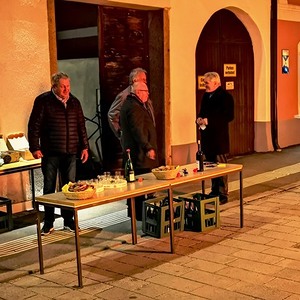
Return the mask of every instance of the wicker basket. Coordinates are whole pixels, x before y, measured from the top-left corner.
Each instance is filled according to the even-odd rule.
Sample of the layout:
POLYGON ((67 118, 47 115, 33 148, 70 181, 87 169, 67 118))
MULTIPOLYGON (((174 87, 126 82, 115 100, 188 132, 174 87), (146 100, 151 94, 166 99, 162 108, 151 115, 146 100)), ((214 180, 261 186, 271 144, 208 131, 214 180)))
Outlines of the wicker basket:
POLYGON ((153 169, 152 168, 152 173, 154 174, 157 179, 161 180, 165 180, 174 179, 176 178, 179 171, 180 166, 167 166, 165 167, 161 167, 153 169), (167 170, 162 170, 165 168, 171 168, 167 170))
POLYGON ((80 200, 92 198, 96 191, 96 189, 94 188, 89 187, 87 190, 80 192, 69 192, 68 189, 68 185, 64 185, 66 186, 63 186, 62 191, 66 198, 72 200, 80 200))

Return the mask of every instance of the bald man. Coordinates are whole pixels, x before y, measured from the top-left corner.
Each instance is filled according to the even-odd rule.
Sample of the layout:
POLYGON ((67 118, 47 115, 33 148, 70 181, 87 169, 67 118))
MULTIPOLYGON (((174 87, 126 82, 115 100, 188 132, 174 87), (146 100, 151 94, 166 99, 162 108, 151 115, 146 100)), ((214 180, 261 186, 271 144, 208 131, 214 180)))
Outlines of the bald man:
MULTIPOLYGON (((142 82, 135 82, 132 86, 131 92, 127 97, 121 109, 120 115, 120 119, 122 131, 121 138, 121 142, 124 153, 123 154, 124 165, 127 159, 126 149, 130 149, 131 156, 135 173, 137 175, 150 172, 152 168, 158 167, 157 150, 157 139, 153 113, 149 108, 148 110, 147 102, 149 98, 149 92, 146 83, 142 82)), ((136 210, 137 220, 142 220, 142 204, 141 197, 136 197, 136 210)))

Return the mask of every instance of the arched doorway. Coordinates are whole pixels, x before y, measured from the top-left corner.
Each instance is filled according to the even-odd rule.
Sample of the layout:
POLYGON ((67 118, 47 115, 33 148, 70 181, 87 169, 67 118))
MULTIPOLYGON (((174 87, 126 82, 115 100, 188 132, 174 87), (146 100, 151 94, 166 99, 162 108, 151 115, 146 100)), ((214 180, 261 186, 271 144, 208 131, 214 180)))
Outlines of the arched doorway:
POLYGON ((235 101, 235 117, 234 121, 230 123, 230 155, 235 156, 254 152, 254 59, 252 42, 248 32, 242 23, 230 10, 223 9, 213 14, 204 27, 197 44, 196 53, 196 111, 199 112, 201 101, 204 91, 201 86, 201 76, 208 71, 217 71, 220 75, 223 88, 227 89, 233 96, 235 101))

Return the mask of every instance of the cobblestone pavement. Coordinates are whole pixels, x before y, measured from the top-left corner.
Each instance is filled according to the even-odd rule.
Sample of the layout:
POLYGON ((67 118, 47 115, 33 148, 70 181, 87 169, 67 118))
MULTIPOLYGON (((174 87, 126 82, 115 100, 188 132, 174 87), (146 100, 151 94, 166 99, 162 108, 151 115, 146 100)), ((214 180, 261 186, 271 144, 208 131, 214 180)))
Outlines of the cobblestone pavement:
MULTIPOLYGON (((274 162, 280 157, 280 153, 252 156, 246 160, 241 158, 248 173, 244 181, 245 186, 244 211, 244 228, 239 228, 239 202, 234 200, 236 180, 231 180, 231 194, 229 203, 221 206, 221 227, 205 232, 182 231, 175 234, 175 253, 171 255, 168 236, 160 239, 142 235, 140 221, 138 225, 138 244, 132 246, 129 221, 121 222, 114 230, 94 228, 96 230, 81 234, 83 278, 83 288, 77 288, 77 273, 73 237, 45 245, 45 274, 39 274, 36 248, 16 255, 28 261, 20 267, 14 264, 15 257, 6 260, 6 269, 0 273, 1 290, 0 299, 169 299, 286 299, 291 300, 300 299, 300 193, 299 167, 297 155, 300 148, 293 148, 285 155, 285 163, 279 160, 275 167, 274 162), (57 248, 65 248, 66 252, 57 254, 57 248), (291 152, 295 161, 290 161, 291 152), (267 164, 262 173, 263 164, 267 164)), ((232 162, 240 163, 239 158, 232 162)))

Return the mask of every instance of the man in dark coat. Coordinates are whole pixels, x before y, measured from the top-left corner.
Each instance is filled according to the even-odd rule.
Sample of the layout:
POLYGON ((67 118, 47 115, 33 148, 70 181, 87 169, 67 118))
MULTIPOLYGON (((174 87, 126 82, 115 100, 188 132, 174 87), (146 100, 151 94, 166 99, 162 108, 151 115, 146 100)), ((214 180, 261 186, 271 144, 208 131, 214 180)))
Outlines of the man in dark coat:
MULTIPOLYGON (((219 74, 215 72, 209 72, 204 75, 204 80, 206 91, 203 96, 199 113, 196 121, 201 131, 202 148, 205 155, 206 160, 212 162, 227 163, 227 158, 226 156, 229 152, 229 124, 234 118, 234 101, 232 95, 230 94, 222 88, 219 74)), ((211 195, 220 196, 220 203, 222 204, 228 202, 228 189, 227 176, 212 179, 211 195)))
MULTIPOLYGON (((134 82, 143 82, 147 84, 147 71, 141 68, 135 68, 130 72, 129 77, 129 86, 118 94, 112 104, 108 112, 108 122, 110 126, 116 137, 120 140, 121 138, 120 115, 121 108, 128 95, 129 95, 131 91, 131 87, 134 82)), ((150 99, 148 99, 146 103, 147 107, 150 111, 152 115, 154 121, 154 113, 152 103, 150 99)))
MULTIPOLYGON (((62 184, 75 181, 76 171, 76 155, 79 153, 82 163, 86 162, 88 158, 88 140, 86 131, 84 115, 79 100, 70 93, 70 80, 67 74, 60 72, 52 76, 52 89, 38 96, 35 100, 28 124, 28 135, 30 150, 36 159, 41 158, 41 163, 44 180, 43 194, 55 193, 58 171, 62 184)), ((42 234, 47 235, 51 233, 54 229, 53 225, 54 221, 54 207, 45 206, 45 216, 42 234)), ((64 229, 74 232, 75 229, 73 216, 73 212, 69 210, 60 210, 64 221, 64 229)))
MULTIPOLYGON (((130 149, 131 157, 135 173, 137 175, 150 172, 152 168, 158 167, 157 150, 157 141, 156 130, 152 112, 148 108, 146 105, 149 97, 149 93, 147 85, 143 82, 133 82, 131 93, 127 97, 122 106, 120 115, 121 131, 122 129, 121 140, 124 158, 124 165, 128 157, 127 156, 126 149, 130 149)), ((136 212, 137 220, 142 220, 142 197, 137 197, 135 201, 136 205, 136 212)))

